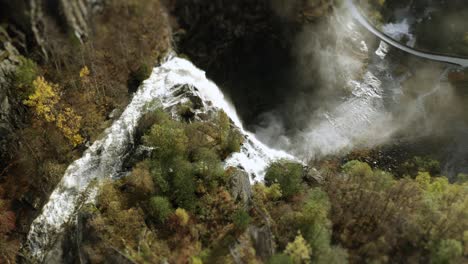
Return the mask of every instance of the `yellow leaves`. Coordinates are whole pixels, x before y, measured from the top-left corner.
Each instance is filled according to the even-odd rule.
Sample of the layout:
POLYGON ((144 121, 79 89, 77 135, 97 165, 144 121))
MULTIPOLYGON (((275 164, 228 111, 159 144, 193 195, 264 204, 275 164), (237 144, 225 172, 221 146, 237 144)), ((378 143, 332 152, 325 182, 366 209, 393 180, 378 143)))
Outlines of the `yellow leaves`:
POLYGON ((26 105, 35 108, 35 113, 42 117, 48 122, 55 121, 55 116, 53 112, 55 105, 59 102, 60 98, 58 94, 57 95, 58 86, 54 84, 49 83, 42 77, 38 77, 33 81, 34 93, 30 95, 28 99, 23 102, 26 105))
POLYGON ((301 233, 300 233, 296 236, 295 240, 287 245, 285 250, 284 253, 290 256, 295 264, 306 263, 310 263, 310 259, 311 251, 310 247, 307 243, 303 237, 301 233))
POLYGON ((81 79, 82 78, 85 78, 89 76, 90 72, 90 71, 87 66, 84 66, 80 71, 79 75, 81 79))
POLYGON ((50 83, 45 80, 44 77, 38 77, 33 82, 34 92, 30 95, 28 99, 23 101, 24 104, 33 108, 36 115, 43 118, 47 123, 55 122, 56 126, 69 141, 74 146, 81 144, 84 140, 79 133, 81 126, 81 116, 77 115, 71 107, 65 107, 61 112, 59 105, 60 97, 58 93, 59 92, 59 88, 57 84, 50 83))
POLYGON ((429 187, 431 181, 431 177, 429 173, 425 172, 419 172, 416 178, 416 181, 421 188, 426 189, 429 187))
POLYGON ((76 114, 71 108, 68 107, 62 112, 57 115, 56 125, 62 133, 70 142, 74 147, 82 143, 84 139, 82 137, 79 133, 81 126, 81 121, 82 117, 76 114))
POLYGON ((433 181, 429 187, 429 192, 440 194, 446 192, 447 188, 450 187, 449 184, 448 179, 444 177, 436 177, 438 178, 434 178, 433 181))
POLYGON ((261 196, 258 198, 261 198, 263 202, 270 201, 274 201, 279 200, 282 196, 282 191, 280 186, 277 182, 268 187, 261 183, 257 183, 253 186, 255 194, 256 195, 261 196))
POLYGON ((191 263, 194 264, 203 264, 203 262, 199 257, 195 256, 191 258, 191 263))
POLYGON ((182 208, 177 208, 175 212, 175 214, 177 217, 179 221, 179 222, 182 226, 186 226, 189 220, 189 216, 186 210, 182 208))

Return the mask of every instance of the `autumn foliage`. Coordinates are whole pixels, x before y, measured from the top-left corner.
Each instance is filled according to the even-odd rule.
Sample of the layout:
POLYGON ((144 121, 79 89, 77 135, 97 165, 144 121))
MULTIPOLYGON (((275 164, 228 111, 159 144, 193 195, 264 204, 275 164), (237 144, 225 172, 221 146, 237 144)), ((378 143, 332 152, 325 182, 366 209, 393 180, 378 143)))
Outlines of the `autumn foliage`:
POLYGON ((27 100, 24 100, 24 104, 34 109, 34 113, 40 118, 50 123, 54 122, 56 126, 69 141, 74 146, 81 144, 84 140, 79 132, 81 127, 81 117, 75 113, 73 109, 69 107, 64 107, 60 102, 61 99, 59 85, 47 82, 43 77, 39 76, 33 82, 34 92, 29 96, 27 100))
POLYGON ((13 211, 9 211, 7 201, 0 199, 0 263, 3 263, 2 260, 13 262, 15 258, 18 248, 18 243, 12 240, 9 236, 16 226, 16 217, 13 211))

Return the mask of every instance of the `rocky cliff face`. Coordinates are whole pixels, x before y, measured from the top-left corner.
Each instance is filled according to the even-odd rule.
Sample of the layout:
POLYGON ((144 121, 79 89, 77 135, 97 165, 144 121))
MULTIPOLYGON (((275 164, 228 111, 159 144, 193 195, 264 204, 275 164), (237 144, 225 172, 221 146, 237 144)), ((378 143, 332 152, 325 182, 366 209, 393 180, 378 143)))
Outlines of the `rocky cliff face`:
POLYGON ((171 31, 164 8, 159 0, 135 1, 118 0, 112 1, 90 0, 0 0, 0 84, 0 199, 7 201, 6 206, 16 214, 16 230, 10 234, 11 240, 23 241, 32 221, 48 198, 53 189, 62 176, 68 164, 80 156, 86 147, 84 143, 76 148, 64 140, 63 136, 52 123, 46 121, 31 108, 24 105, 23 100, 29 96, 31 91, 21 91, 15 86, 17 70, 25 58, 38 69, 28 82, 28 86, 33 89, 32 81, 38 76, 43 76, 47 82, 57 84, 62 108, 56 110, 61 111, 68 107, 81 117, 81 134, 90 141, 94 141, 99 134, 118 116, 108 115, 115 109, 123 108, 128 104, 130 80, 138 86, 141 81, 147 77, 148 70, 161 59, 171 46, 171 31), (87 81, 81 82, 80 70, 86 66, 88 70, 87 81))
POLYGON ((16 98, 10 95, 15 92, 12 86, 12 77, 17 67, 20 63, 20 55, 18 51, 14 46, 10 37, 7 31, 0 26, 0 42, 1 40, 0 49, 0 168, 6 166, 7 161, 11 159, 12 151, 9 149, 13 147, 16 141, 14 131, 20 122, 21 116, 21 108, 18 108, 16 98))
POLYGON ((174 2, 171 8, 173 16, 177 19, 179 30, 175 33, 179 51, 187 55, 196 65, 206 70, 210 78, 222 85, 225 90, 231 98, 243 120, 248 124, 256 123, 255 117, 284 102, 285 94, 285 88, 293 75, 294 59, 292 52, 295 40, 303 25, 316 22, 331 9, 331 0, 314 1, 253 0, 229 1, 225 0, 205 1, 183 0, 174 2))
POLYGON ((67 1, 63 0, 54 7, 50 2, 41 0, 33 0, 29 1, 0 1, 0 9, 2 9, 2 17, 1 21, 6 26, 0 28, 0 141, 0 168, 4 167, 13 155, 13 151, 16 140, 15 130, 24 118, 25 110, 20 101, 18 100, 13 82, 14 75, 17 67, 21 63, 20 56, 31 54, 35 49, 39 49, 44 59, 48 60, 48 44, 47 39, 48 29, 47 20, 54 19, 62 19, 66 22, 64 26, 74 33, 78 39, 85 40, 90 29, 88 25, 93 11, 98 11, 102 5, 102 1, 90 0, 79 0, 67 1))

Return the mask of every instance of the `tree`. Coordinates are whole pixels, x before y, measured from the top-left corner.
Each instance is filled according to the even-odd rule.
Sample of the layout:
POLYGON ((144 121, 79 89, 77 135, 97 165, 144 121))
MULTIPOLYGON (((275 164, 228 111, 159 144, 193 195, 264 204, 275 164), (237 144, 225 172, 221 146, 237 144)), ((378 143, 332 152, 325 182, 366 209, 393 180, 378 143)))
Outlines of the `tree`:
POLYGON ((194 175, 193 170, 192 164, 186 160, 178 159, 173 164, 173 171, 171 174, 172 183, 171 190, 171 197, 175 204, 180 207, 186 209, 190 211, 194 210, 197 202, 197 198, 195 194, 196 188, 196 183, 194 175))
POLYGON ((24 57, 20 57, 20 64, 17 68, 14 78, 14 83, 18 90, 18 93, 23 100, 28 98, 30 94, 34 92, 33 83, 37 77, 39 73, 39 69, 36 63, 33 61, 24 57))
POLYGON ((72 108, 67 107, 62 111, 57 114, 56 122, 56 126, 69 141, 74 147, 80 144, 84 141, 83 137, 81 136, 79 132, 81 128, 81 123, 82 117, 76 114, 72 108))
POLYGON ((328 216, 330 205, 327 194, 318 188, 315 188, 311 190, 305 203, 302 207, 301 213, 299 217, 300 228, 311 248, 314 256, 318 257, 327 253, 330 248, 331 238, 331 222, 328 218, 328 216))
POLYGON ((34 92, 27 98, 29 99, 23 101, 25 105, 32 107, 37 115, 42 118, 48 123, 55 122, 55 125, 74 147, 80 144, 84 141, 79 132, 81 128, 81 116, 77 115, 71 107, 65 107, 61 111, 59 104, 60 99, 59 92, 59 86, 55 84, 47 82, 43 77, 37 77, 37 79, 33 81, 34 92))
POLYGON ((185 226, 187 225, 190 218, 186 210, 182 208, 177 208, 175 212, 175 216, 176 215, 178 220, 180 224, 180 225, 185 226))
POLYGON ((153 126, 148 134, 144 136, 144 143, 155 148, 155 154, 164 162, 169 162, 173 159, 178 156, 185 156, 187 149, 188 139, 183 128, 174 123, 170 121, 168 123, 162 124, 157 124, 153 125, 153 126))
POLYGON ((233 222, 235 226, 239 231, 243 231, 247 228, 251 221, 251 219, 248 213, 244 210, 239 210, 233 214, 233 222))
POLYGON ((301 191, 302 178, 303 174, 303 169, 302 165, 294 162, 285 160, 283 160, 272 163, 267 170, 265 177, 265 182, 268 187, 276 183, 280 185, 282 193, 284 198, 290 198, 297 194, 301 191))
POLYGON ((234 152, 240 152, 240 147, 243 141, 242 135, 235 130, 231 126, 231 120, 224 111, 219 111, 216 121, 216 124, 219 130, 219 139, 222 151, 222 157, 225 157, 234 152))
POLYGON ((157 196, 150 198, 149 205, 149 212, 152 217, 157 221, 160 223, 164 223, 169 217, 171 213, 172 214, 173 210, 172 206, 168 199, 165 197, 157 196))
POLYGON ((286 255, 290 256, 293 262, 293 263, 297 264, 306 263, 310 263, 311 258, 310 257, 311 251, 310 247, 305 240, 301 234, 299 233, 296 237, 294 241, 288 244, 284 252, 286 255))
POLYGON ((58 94, 58 85, 49 83, 42 77, 37 77, 33 82, 34 92, 23 102, 28 106, 33 107, 37 115, 43 117, 47 122, 51 122, 56 120, 55 106, 59 102, 60 98, 58 94))
POLYGON ((147 162, 141 162, 136 165, 133 169, 131 175, 125 178, 125 182, 133 188, 136 195, 146 197, 151 194, 155 192, 154 182, 149 171, 148 164, 147 162))
POLYGON ((451 239, 447 240, 443 240, 439 243, 432 249, 432 253, 431 257, 432 261, 431 263, 436 264, 446 264, 455 263, 456 260, 462 256, 463 252, 463 248, 461 242, 460 242, 456 240, 451 239))
POLYGON ((15 223, 16 221, 16 216, 13 211, 9 210, 7 201, 0 199, 0 260, 4 260, 7 263, 13 263, 18 250, 19 249, 16 241, 10 240, 9 235, 16 227, 15 223))

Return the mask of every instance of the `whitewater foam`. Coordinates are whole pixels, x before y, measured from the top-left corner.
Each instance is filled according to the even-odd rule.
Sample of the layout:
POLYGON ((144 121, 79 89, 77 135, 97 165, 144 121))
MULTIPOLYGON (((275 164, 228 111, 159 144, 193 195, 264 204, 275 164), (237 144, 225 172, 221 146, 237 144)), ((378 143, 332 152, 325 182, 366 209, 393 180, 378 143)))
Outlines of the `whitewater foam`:
POLYGON ((141 116, 145 113, 159 107, 168 108, 179 103, 183 97, 178 92, 184 84, 189 86, 192 93, 201 98, 205 108, 222 109, 245 136, 245 140, 240 153, 235 153, 225 161, 226 166, 234 166, 244 168, 253 178, 262 179, 266 166, 273 160, 282 158, 294 159, 294 157, 282 151, 269 148, 256 139, 254 135, 244 130, 241 122, 236 112, 216 85, 205 77, 205 73, 187 60, 175 57, 171 57, 159 67, 154 68, 150 77, 144 82, 120 117, 103 134, 103 138, 93 143, 89 149, 85 151, 82 157, 71 164, 67 169, 61 181, 53 192, 37 218, 33 221, 27 239, 26 248, 34 259, 41 262, 59 234, 63 231, 66 224, 72 221, 74 214, 85 200, 93 200, 90 196, 85 197, 84 193, 91 193, 91 197, 97 192, 86 190, 92 182, 114 177, 122 168, 123 158, 132 144, 136 127, 141 116))

